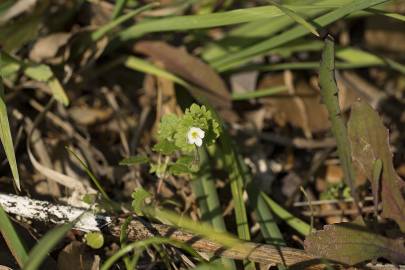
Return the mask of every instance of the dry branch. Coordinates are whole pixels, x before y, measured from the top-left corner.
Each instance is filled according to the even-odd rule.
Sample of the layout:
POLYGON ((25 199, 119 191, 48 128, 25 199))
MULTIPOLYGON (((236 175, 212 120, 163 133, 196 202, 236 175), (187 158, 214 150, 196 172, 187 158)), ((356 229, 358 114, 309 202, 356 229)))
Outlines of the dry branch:
MULTIPOLYGON (((318 259, 298 249, 246 242, 243 249, 237 248, 226 249, 222 245, 168 225, 152 223, 135 216, 128 226, 127 233, 128 240, 134 241, 146 239, 151 237, 160 236, 168 237, 175 240, 187 243, 196 250, 233 259, 248 259, 255 262, 265 264, 284 264, 292 267, 292 269, 307 269, 308 265, 312 269, 322 269, 318 259)), ((49 225, 54 224, 64 224, 72 221, 83 214, 79 221, 75 224, 75 229, 86 232, 91 231, 99 231, 120 238, 121 226, 126 219, 95 214, 85 209, 62 205, 58 205, 45 201, 34 200, 26 197, 4 194, 0 194, 0 204, 6 212, 26 218, 43 222, 49 225)), ((393 266, 370 265, 362 269, 398 269, 393 266)))

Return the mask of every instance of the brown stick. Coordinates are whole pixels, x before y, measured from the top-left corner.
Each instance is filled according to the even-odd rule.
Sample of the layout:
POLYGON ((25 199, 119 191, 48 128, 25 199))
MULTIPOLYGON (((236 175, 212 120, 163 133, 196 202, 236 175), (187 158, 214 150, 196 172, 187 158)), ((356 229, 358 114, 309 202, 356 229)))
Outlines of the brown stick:
MULTIPOLYGON (((283 264, 290 266, 306 261, 316 259, 301 250, 285 247, 279 247, 270 245, 247 242, 243 243, 243 248, 238 248, 238 247, 227 249, 223 246, 219 244, 192 234, 167 225, 150 223, 139 218, 135 218, 130 223, 128 227, 127 234, 128 240, 133 241, 137 241, 157 236, 168 237, 174 240, 187 243, 196 250, 213 254, 219 256, 241 260, 247 259, 256 262, 266 264, 283 264)), ((119 237, 121 232, 121 226, 125 219, 119 218, 108 226, 108 232, 115 237, 119 237)))

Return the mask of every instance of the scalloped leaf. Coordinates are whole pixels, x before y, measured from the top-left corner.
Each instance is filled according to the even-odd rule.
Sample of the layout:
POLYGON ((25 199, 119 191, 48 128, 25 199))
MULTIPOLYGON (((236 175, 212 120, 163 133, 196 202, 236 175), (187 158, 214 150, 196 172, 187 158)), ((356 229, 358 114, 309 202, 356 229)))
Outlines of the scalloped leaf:
POLYGON ((396 221, 404 233, 405 231, 405 201, 402 195, 401 191, 405 186, 405 184, 396 172, 393 166, 392 155, 389 144, 389 134, 378 114, 371 106, 364 102, 356 102, 352 107, 351 117, 348 123, 348 134, 351 146, 352 154, 352 158, 358 170, 368 178, 371 182, 374 198, 381 198, 382 206, 382 217, 392 219, 396 221), (381 184, 377 183, 378 179, 373 174, 375 163, 379 158, 382 162, 382 171, 381 184))
POLYGON ((405 262, 405 247, 402 239, 392 239, 373 233, 362 224, 349 223, 343 223, 331 225, 326 225, 323 230, 318 231, 308 236, 305 240, 305 251, 315 256, 324 258, 346 264, 353 265, 374 259, 383 258, 387 259, 396 264, 400 264, 405 262))

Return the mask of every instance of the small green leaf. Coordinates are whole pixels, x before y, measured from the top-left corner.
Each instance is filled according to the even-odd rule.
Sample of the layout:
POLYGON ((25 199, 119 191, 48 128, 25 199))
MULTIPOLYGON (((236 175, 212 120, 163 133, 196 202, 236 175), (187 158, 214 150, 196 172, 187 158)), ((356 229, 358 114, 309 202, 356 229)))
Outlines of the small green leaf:
POLYGON ((48 85, 52 92, 55 99, 60 102, 64 105, 66 106, 69 105, 69 100, 65 91, 61 84, 57 78, 53 76, 48 82, 48 85))
POLYGON ((102 233, 100 232, 87 232, 85 236, 85 241, 87 245, 94 249, 98 249, 102 247, 104 244, 104 237, 102 233))
POLYGON ((163 139, 153 146, 153 151, 155 151, 165 155, 169 155, 171 154, 178 149, 174 143, 175 142, 171 142, 165 139, 163 139))
POLYGON ((188 174, 192 172, 191 168, 183 164, 179 164, 175 163, 176 164, 172 164, 169 168, 169 172, 173 174, 173 175, 177 175, 188 174))
POLYGON ((24 70, 25 75, 37 81, 43 82, 47 82, 49 80, 53 77, 53 73, 49 66, 42 64, 29 64, 24 70))
POLYGON ((145 199, 148 198, 152 197, 152 194, 147 191, 142 187, 136 189, 132 194, 133 201, 132 204, 133 209, 136 215, 143 215, 143 210, 145 202, 145 199))
POLYGON ((90 205, 95 203, 97 199, 97 195, 95 194, 88 194, 84 195, 82 200, 84 201, 82 202, 86 202, 85 203, 90 205))
POLYGON ((124 159, 119 162, 119 165, 123 165, 130 166, 140 164, 144 164, 149 162, 149 158, 145 156, 138 155, 136 156, 132 156, 124 159))

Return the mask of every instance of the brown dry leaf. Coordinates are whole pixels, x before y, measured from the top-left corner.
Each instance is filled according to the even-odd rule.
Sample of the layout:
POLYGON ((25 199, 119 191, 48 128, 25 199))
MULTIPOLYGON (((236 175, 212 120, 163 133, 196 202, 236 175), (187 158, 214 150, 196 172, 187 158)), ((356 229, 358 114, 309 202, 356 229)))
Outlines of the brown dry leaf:
POLYGON ((81 106, 83 107, 73 107, 69 109, 69 114, 76 123, 83 125, 90 125, 105 121, 111 118, 113 111, 111 107, 103 108, 87 107, 81 106))
POLYGON ((321 257, 346 264, 353 265, 374 259, 383 258, 387 259, 396 264, 405 263, 405 247, 402 239, 392 239, 373 233, 363 224, 358 223, 342 223, 331 225, 326 225, 323 230, 318 231, 306 237, 304 244, 305 246, 305 251, 312 255, 321 257))
POLYGON ((29 54, 29 58, 34 61, 39 63, 44 62, 55 64, 59 64, 68 58, 69 54, 68 48, 63 52, 61 52, 72 36, 72 33, 66 33, 60 32, 62 33, 54 33, 44 37, 37 40, 29 54))
POLYGON ((202 94, 206 97, 212 106, 220 111, 229 111, 231 108, 231 97, 225 83, 217 73, 208 65, 198 58, 190 54, 185 50, 180 48, 176 48, 160 41, 141 41, 136 44, 135 49, 138 52, 149 56, 154 60, 162 63, 167 70, 191 82, 195 85, 204 89, 205 90, 202 94))
MULTIPOLYGON (((261 98, 263 102, 269 105, 275 121, 281 126, 283 126, 288 123, 295 127, 303 129, 308 129, 312 132, 318 132, 327 130, 330 126, 326 109, 321 105, 319 92, 312 88, 303 80, 299 80, 295 85, 295 94, 281 94, 265 98, 261 98), (302 115, 302 109, 298 104, 297 100, 299 100, 307 115, 305 116, 302 115)), ((259 89, 268 87, 284 85, 283 75, 273 75, 264 77, 259 86, 259 89)))
POLYGON ((371 106, 364 102, 357 102, 353 105, 350 119, 348 123, 348 134, 351 146, 352 154, 352 158, 358 169, 362 174, 366 175, 370 182, 373 178, 372 174, 373 170, 374 162, 379 159, 381 160, 383 165, 382 170, 382 175, 381 184, 372 183, 373 194, 375 198, 381 197, 382 207, 382 217, 389 218, 395 220, 398 224, 403 232, 405 231, 405 201, 402 194, 402 190, 405 185, 401 178, 397 174, 393 166, 392 155, 389 144, 389 136, 388 131, 385 127, 377 112, 373 110, 371 106))
POLYGON ((98 270, 100 267, 100 257, 97 255, 93 255, 89 252, 85 250, 87 249, 86 245, 78 241, 74 241, 69 244, 59 253, 57 263, 59 270, 69 270, 73 269, 78 270, 98 270))

